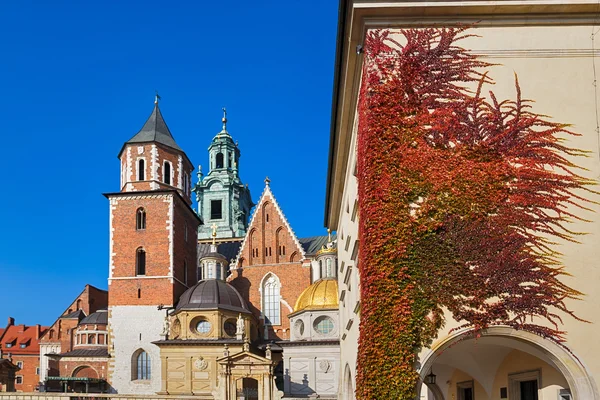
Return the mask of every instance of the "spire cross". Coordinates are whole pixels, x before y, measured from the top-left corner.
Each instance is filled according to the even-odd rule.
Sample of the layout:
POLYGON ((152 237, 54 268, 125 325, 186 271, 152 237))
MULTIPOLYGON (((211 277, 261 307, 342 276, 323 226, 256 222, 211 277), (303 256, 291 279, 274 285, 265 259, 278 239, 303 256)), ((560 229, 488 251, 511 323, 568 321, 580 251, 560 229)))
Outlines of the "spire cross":
POLYGON ((158 103, 161 98, 157 90, 155 90, 155 102, 153 103, 157 104, 158 104, 158 103))
POLYGON ((223 119, 222 117, 223 126, 223 130, 226 130, 227 116, 227 112, 225 107, 222 108, 223 114, 223 119))
POLYGON ((271 185, 270 184, 270 180, 271 181, 268 176, 267 176, 264 181, 267 186, 271 185))
POLYGON ((211 225, 212 231, 212 244, 215 245, 216 243, 217 230, 217 226, 214 222, 212 226, 211 225))

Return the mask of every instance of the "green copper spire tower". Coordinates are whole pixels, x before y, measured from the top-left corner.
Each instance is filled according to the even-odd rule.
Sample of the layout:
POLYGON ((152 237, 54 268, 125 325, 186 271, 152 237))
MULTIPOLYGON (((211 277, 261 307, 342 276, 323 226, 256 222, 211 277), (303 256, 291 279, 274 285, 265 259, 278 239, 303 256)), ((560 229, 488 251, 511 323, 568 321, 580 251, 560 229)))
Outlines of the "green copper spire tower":
POLYGON ((233 238, 242 237, 246 234, 250 209, 254 206, 248 187, 241 182, 239 175, 239 166, 240 150, 227 130, 227 111, 223 107, 222 129, 213 139, 208 149, 209 153, 209 171, 204 177, 200 165, 198 169, 198 181, 193 190, 196 194, 198 205, 198 213, 205 223, 198 230, 198 239, 210 239, 213 234, 213 226, 216 226, 216 238, 233 238))

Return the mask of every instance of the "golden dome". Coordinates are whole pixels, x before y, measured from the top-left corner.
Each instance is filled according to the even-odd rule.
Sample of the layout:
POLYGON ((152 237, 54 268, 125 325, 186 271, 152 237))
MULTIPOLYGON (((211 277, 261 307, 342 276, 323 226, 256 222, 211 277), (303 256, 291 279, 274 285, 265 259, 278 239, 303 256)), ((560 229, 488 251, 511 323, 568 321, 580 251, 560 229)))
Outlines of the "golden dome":
POLYGON ((304 310, 329 309, 338 308, 339 304, 338 297, 338 285, 336 279, 320 279, 304 290, 297 300, 294 308, 294 312, 298 312, 304 310))

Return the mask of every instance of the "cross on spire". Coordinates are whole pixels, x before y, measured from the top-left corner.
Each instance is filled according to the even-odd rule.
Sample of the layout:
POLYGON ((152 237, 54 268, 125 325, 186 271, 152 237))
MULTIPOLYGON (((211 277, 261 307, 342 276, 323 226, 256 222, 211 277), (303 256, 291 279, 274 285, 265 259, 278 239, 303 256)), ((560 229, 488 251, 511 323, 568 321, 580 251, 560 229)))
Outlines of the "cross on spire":
POLYGON ((268 176, 267 176, 264 181, 267 186, 271 185, 270 184, 270 180, 271 181, 268 176))
POLYGON ((161 98, 157 90, 155 90, 155 99, 154 103, 157 104, 158 104, 158 103, 161 98))
POLYGON ((223 128, 224 132, 226 130, 227 118, 227 112, 225 107, 222 108, 223 114, 222 122, 223 124, 223 128))

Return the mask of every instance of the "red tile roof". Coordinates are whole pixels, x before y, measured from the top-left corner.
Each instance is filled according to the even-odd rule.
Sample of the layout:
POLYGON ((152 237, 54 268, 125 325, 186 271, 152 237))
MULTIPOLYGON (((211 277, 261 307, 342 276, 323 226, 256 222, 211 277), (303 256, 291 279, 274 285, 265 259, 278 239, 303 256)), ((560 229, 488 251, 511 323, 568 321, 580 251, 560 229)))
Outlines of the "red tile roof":
POLYGON ((28 355, 39 354, 39 339, 44 332, 49 328, 36 325, 37 326, 16 325, 10 325, 2 330, 4 334, 0 336, 0 347, 4 353, 11 353, 14 355, 28 355), (11 343, 13 346, 7 347, 7 343, 11 343), (21 344, 26 347, 21 348, 21 344))

